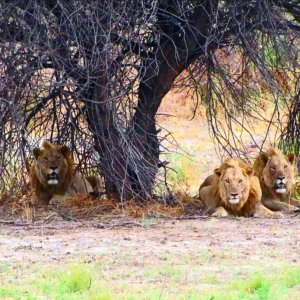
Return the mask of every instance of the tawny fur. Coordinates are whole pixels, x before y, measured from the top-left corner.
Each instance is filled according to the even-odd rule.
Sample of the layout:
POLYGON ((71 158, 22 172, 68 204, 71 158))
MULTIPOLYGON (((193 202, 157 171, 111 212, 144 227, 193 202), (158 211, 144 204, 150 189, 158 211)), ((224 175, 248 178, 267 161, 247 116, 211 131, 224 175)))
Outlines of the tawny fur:
POLYGON ((215 173, 206 178, 204 182, 201 185, 199 191, 199 196, 209 210, 210 213, 215 213, 218 217, 220 211, 222 216, 230 215, 239 216, 250 217, 255 215, 269 217, 275 217, 274 213, 266 208, 261 203, 261 198, 262 194, 258 178, 253 175, 253 169, 246 164, 245 162, 238 158, 228 158, 221 166, 215 170, 215 173), (223 176, 227 171, 227 175, 231 176, 229 170, 236 171, 242 179, 242 185, 240 188, 240 200, 238 204, 231 204, 226 196, 225 196, 227 192, 223 180, 223 176))
POLYGON ((292 153, 285 156, 279 149, 273 148, 269 148, 266 152, 262 152, 256 159, 254 165, 254 173, 259 179, 262 190, 262 200, 263 204, 272 210, 276 211, 293 210, 298 206, 299 208, 300 202, 293 198, 292 192, 293 188, 294 180, 294 173, 296 156, 292 153), (276 180, 279 175, 281 176, 285 176, 286 182, 286 193, 277 193, 274 187, 276 180), (275 166, 275 171, 270 168, 275 166))
POLYGON ((43 149, 34 148, 33 152, 35 160, 31 168, 31 186, 38 202, 44 204, 49 204, 49 202, 54 195, 66 195, 70 196, 76 193, 83 193, 87 194, 93 192, 99 192, 100 180, 99 176, 90 176, 86 179, 76 172, 74 170, 74 164, 71 153, 66 146, 55 145, 47 141, 43 142, 43 149), (54 185, 49 185, 45 173, 50 166, 47 158, 51 156, 51 164, 57 166, 59 171, 58 172, 59 177, 58 184, 54 185), (47 160, 43 160, 45 157, 47 160))

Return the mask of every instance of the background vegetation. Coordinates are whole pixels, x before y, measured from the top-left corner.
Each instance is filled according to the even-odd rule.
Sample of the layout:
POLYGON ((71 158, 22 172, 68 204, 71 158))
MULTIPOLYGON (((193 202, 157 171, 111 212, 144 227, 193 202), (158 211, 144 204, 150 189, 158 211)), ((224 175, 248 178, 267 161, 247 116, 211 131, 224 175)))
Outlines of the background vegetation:
POLYGON ((70 146, 73 150, 78 167, 86 173, 99 172, 103 176, 106 193, 120 200, 134 198, 146 200, 157 194, 159 198, 169 197, 170 189, 166 187, 165 174, 170 166, 166 165, 169 158, 160 154, 168 151, 166 140, 175 145, 167 130, 162 130, 158 115, 162 100, 170 90, 183 91, 194 98, 191 119, 200 106, 210 130, 224 153, 245 155, 247 149, 241 140, 241 130, 249 135, 254 145, 260 149, 265 145, 265 139, 257 140, 248 125, 257 122, 265 123, 267 133, 270 125, 275 123, 282 134, 281 146, 285 149, 299 151, 299 66, 299 1, 250 1, 186 0, 100 1, 62 0, 32 1, 15 0, 0 2, 0 73, 1 77, 0 92, 0 187, 2 191, 18 191, 26 179, 31 149, 45 139, 70 146), (283 120, 282 111, 287 114, 283 120), (267 107, 264 98, 268 99, 267 107))

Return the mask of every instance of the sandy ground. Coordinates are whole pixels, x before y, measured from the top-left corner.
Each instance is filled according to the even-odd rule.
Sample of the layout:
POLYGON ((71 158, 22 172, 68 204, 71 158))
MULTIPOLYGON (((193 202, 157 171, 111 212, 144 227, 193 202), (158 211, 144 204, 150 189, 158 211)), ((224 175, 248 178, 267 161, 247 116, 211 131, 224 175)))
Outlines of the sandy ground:
POLYGON ((160 263, 163 254, 197 256, 201 253, 207 254, 209 260, 214 261, 215 266, 224 260, 235 265, 246 260, 259 266, 263 260, 265 265, 270 265, 274 266, 283 264, 300 265, 300 215, 282 219, 247 219, 243 218, 221 219, 210 218, 187 220, 165 220, 159 219, 147 220, 137 219, 125 221, 121 219, 113 221, 102 228, 96 228, 88 224, 64 221, 45 226, 16 226, 0 225, 0 248, 1 262, 16 263, 24 263, 41 262, 45 263, 60 262, 79 258, 90 259, 97 259, 97 257, 105 257, 109 260, 119 260, 123 257, 132 257, 145 264, 150 259, 153 264, 160 263))

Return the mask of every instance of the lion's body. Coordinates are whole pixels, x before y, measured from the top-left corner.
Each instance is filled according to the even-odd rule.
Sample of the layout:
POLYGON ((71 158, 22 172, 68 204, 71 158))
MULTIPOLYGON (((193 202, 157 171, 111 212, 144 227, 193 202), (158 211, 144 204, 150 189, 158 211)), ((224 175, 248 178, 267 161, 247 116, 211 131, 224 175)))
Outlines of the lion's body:
POLYGON ((51 199, 54 195, 66 195, 71 196, 77 193, 81 193, 88 194, 94 192, 99 192, 100 184, 100 178, 97 176, 90 176, 86 178, 83 177, 78 173, 74 171, 74 163, 69 149, 65 146, 54 145, 47 141, 43 143, 43 149, 34 148, 33 152, 35 159, 34 163, 31 168, 31 183, 32 189, 39 203, 48 204, 51 199))
POLYGON ((215 173, 206 178, 204 182, 201 185, 199 191, 199 197, 204 203, 210 213, 214 213, 215 216, 225 216, 229 215, 249 217, 254 216, 261 216, 272 217, 276 215, 273 212, 264 207, 261 203, 261 198, 262 194, 258 178, 253 175, 253 170, 244 162, 240 159, 236 158, 229 158, 219 168, 215 170, 215 173))
POLYGON ((267 151, 262 153, 256 158, 254 165, 254 170, 255 174, 259 179, 262 190, 262 201, 264 205, 270 209, 275 211, 294 210, 300 203, 292 197, 293 184, 294 180, 294 170, 295 168, 294 163, 296 158, 294 154, 290 154, 286 156, 282 154, 280 150, 275 148, 271 148, 267 151))

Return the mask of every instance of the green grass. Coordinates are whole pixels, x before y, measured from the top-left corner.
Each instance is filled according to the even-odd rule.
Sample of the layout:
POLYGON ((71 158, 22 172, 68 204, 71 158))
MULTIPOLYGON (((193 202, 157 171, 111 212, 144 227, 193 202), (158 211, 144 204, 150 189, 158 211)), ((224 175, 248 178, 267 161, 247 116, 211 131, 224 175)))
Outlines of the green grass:
POLYGON ((239 280, 231 282, 221 290, 211 293, 208 297, 212 296, 214 300, 222 299, 227 300, 239 299, 252 300, 271 300, 294 299, 300 299, 300 288, 293 290, 294 287, 300 287, 300 267, 296 267, 292 268, 287 268, 274 273, 270 276, 265 275, 261 271, 243 280, 239 280))
POLYGON ((197 194, 200 183, 199 176, 203 168, 198 160, 199 154, 189 149, 184 149, 189 154, 173 153, 166 156, 166 160, 170 162, 170 165, 173 171, 168 172, 168 181, 172 186, 174 190, 187 192, 193 195, 197 194))
POLYGON ((109 269, 107 264, 101 266, 100 262, 88 264, 72 264, 68 266, 55 266, 47 267, 35 266, 30 269, 13 269, 9 266, 0 269, 0 299, 7 299, 84 299, 88 300, 133 299, 181 299, 234 300, 238 299, 245 300, 269 300, 300 299, 300 267, 288 267, 275 269, 267 274, 260 270, 249 274, 240 273, 234 276, 229 266, 227 271, 230 280, 225 280, 217 273, 200 274, 194 281, 189 278, 189 273, 193 274, 199 266, 198 264, 192 265, 183 264, 175 265, 175 257, 167 257, 166 261, 160 266, 146 268, 142 273, 138 274, 138 283, 131 280, 131 271, 125 277, 123 272, 117 272, 113 265, 109 269), (239 280, 233 277, 239 275, 239 280))

